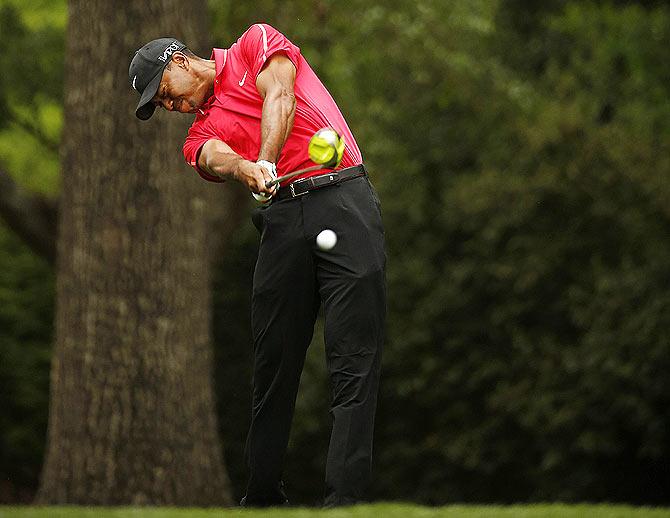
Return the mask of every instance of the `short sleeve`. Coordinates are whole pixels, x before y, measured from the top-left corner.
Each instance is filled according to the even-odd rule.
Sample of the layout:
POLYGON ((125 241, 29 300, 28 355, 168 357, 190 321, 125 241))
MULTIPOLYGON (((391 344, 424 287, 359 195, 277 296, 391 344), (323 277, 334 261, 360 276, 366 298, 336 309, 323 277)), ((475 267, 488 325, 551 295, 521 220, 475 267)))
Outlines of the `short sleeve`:
POLYGON ((299 63, 300 49, 281 33, 271 26, 267 24, 254 24, 240 38, 238 42, 240 46, 242 56, 250 70, 254 79, 258 75, 269 58, 276 53, 281 53, 286 55, 293 63, 297 70, 299 63))
POLYGON ((199 168, 197 164, 202 147, 207 141, 217 137, 208 133, 199 127, 194 125, 190 128, 183 146, 183 154, 187 163, 192 166, 201 177, 206 180, 212 182, 221 183, 225 181, 221 178, 209 174, 199 168))

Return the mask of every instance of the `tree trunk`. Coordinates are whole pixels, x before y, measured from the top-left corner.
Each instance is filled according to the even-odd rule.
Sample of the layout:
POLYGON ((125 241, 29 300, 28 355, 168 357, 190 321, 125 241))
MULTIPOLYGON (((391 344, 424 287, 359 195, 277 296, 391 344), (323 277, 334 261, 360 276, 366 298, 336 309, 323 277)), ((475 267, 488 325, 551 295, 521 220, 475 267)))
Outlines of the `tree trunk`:
POLYGON ((51 376, 51 395, 47 453, 37 500, 41 504, 138 505, 224 505, 232 502, 217 431, 211 372, 210 315, 210 268, 207 244, 208 203, 217 187, 205 184, 183 163, 181 147, 190 117, 158 112, 148 123, 137 120, 133 112, 139 97, 131 90, 126 73, 134 51, 151 38, 172 35, 188 43, 196 52, 205 50, 206 2, 167 0, 156 2, 70 0, 66 53, 64 159, 58 242, 56 339, 51 376))

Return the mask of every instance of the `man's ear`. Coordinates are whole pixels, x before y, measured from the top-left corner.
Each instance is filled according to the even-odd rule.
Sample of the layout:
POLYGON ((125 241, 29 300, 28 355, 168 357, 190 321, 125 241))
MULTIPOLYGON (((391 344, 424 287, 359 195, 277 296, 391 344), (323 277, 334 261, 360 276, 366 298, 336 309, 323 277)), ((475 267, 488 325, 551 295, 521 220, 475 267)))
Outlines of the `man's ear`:
POLYGON ((180 51, 175 51, 172 56, 172 61, 174 61, 176 65, 187 71, 190 67, 190 63, 188 58, 185 54, 180 51))

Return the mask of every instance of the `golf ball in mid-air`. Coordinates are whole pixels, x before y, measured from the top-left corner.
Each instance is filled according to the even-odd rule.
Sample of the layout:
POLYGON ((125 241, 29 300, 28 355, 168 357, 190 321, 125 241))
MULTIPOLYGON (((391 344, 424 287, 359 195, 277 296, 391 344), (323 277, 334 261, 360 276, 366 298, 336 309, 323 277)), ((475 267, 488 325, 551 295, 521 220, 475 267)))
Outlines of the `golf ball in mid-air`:
POLYGON ((316 240, 317 245, 320 250, 325 251, 332 249, 335 245, 337 241, 337 236, 334 231, 329 229, 325 229, 317 235, 316 240))

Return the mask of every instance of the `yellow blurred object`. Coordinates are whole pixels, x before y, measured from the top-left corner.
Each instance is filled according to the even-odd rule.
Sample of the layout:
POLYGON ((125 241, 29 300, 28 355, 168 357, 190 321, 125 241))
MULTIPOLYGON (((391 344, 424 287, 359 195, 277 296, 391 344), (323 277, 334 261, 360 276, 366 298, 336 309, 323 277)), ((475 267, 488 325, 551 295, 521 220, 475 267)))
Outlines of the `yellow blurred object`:
POLYGON ((345 146, 345 142, 335 130, 331 128, 323 128, 315 133, 310 140, 308 148, 309 158, 317 164, 321 164, 326 167, 337 167, 341 162, 345 146))

